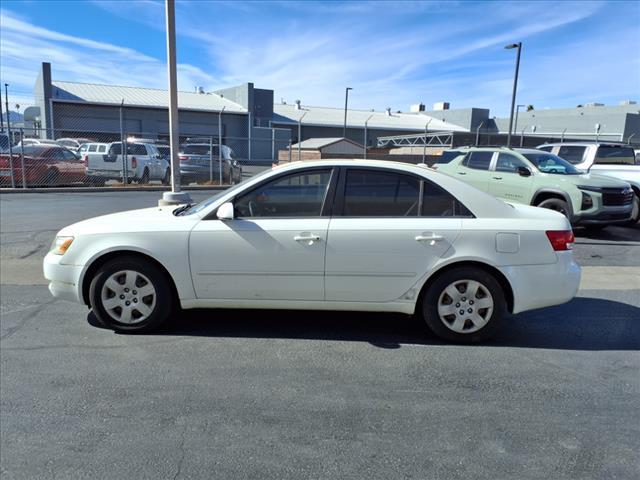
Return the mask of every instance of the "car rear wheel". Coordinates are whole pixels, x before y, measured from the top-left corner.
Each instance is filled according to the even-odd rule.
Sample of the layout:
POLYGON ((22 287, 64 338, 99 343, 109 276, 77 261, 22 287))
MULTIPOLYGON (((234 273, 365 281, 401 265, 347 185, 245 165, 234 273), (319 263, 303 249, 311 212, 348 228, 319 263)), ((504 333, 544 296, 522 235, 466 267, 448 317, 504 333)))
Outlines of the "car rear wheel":
POLYGON ((491 274, 481 269, 472 267, 458 267, 445 272, 436 278, 425 293, 422 300, 422 313, 425 323, 434 334, 445 340, 461 343, 475 343, 486 340, 492 336, 498 327, 506 310, 506 305, 504 293, 500 284, 491 274))
POLYGON ((144 333, 155 329, 165 322, 173 308, 173 294, 168 281, 164 273, 152 263, 136 257, 118 257, 100 267, 91 281, 89 293, 90 303, 96 317, 103 325, 116 331, 126 333, 144 333))
POLYGON ((171 182, 171 172, 169 168, 167 168, 164 176, 162 180, 162 184, 165 185, 169 185, 171 182))
POLYGON ((43 182, 44 186, 45 185, 51 186, 58 185, 60 180, 60 173, 58 169, 56 168, 50 168, 45 172, 43 182))
POLYGON ((558 198, 551 198, 544 200, 536 205, 537 207, 550 209, 562 213, 566 217, 570 219, 570 210, 569 206, 567 202, 558 198))
POLYGON ((147 184, 149 181, 149 170, 145 168, 139 183, 143 184, 147 184))

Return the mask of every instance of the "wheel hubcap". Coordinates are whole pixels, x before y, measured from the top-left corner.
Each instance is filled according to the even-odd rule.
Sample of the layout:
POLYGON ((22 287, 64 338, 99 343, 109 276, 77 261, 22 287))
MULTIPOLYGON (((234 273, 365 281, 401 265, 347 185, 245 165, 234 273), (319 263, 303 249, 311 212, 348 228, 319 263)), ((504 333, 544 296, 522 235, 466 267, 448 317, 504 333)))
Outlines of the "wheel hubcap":
POLYGON ((478 281, 468 279, 455 281, 445 288, 438 299, 438 310, 439 318, 446 327, 455 332, 464 334, 476 332, 485 326, 491 318, 494 307, 494 301, 488 289, 478 281))
POLYGON ((102 288, 101 295, 102 306, 111 318, 120 323, 127 324, 136 324, 145 321, 154 310, 156 302, 156 290, 152 283, 144 274, 131 270, 124 270, 112 274, 105 282, 102 288))

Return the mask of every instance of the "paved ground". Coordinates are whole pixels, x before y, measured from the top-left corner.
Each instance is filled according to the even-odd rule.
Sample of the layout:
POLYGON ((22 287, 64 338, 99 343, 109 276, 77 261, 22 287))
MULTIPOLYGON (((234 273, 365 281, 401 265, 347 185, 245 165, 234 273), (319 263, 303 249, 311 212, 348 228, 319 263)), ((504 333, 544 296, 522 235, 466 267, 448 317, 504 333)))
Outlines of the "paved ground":
POLYGON ((182 315, 156 335, 126 336, 95 327, 86 307, 52 299, 41 276, 41 260, 58 228, 92 215, 156 204, 158 192, 133 193, 0 195, 0 314, 0 477, 4 478, 223 478, 368 478, 467 478, 634 479, 640 477, 640 374, 640 230, 616 228, 588 236, 580 231, 575 252, 586 273, 580 296, 568 304, 511 317, 497 339, 486 345, 471 347, 446 345, 423 333, 418 323, 401 315, 240 311, 198 311, 182 315))

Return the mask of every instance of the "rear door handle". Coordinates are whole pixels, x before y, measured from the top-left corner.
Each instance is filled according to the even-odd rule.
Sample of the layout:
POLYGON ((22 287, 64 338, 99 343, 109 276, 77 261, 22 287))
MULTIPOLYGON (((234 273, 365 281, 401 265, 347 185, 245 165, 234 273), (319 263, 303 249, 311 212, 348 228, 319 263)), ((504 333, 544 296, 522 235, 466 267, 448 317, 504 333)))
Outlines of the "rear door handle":
POLYGON ((500 180, 504 177, 494 177, 492 178, 496 180, 500 180))
POLYGON ((311 234, 309 235, 300 235, 294 236, 294 241, 298 242, 302 242, 308 245, 312 245, 315 243, 320 241, 320 236, 318 235, 311 234))
POLYGON ((419 235, 415 237, 415 240, 419 242, 429 242, 430 245, 434 245, 438 242, 444 240, 444 237, 439 235, 432 234, 427 236, 423 235, 419 235))
POLYGON ((466 172, 457 172, 458 175, 466 175, 466 172))

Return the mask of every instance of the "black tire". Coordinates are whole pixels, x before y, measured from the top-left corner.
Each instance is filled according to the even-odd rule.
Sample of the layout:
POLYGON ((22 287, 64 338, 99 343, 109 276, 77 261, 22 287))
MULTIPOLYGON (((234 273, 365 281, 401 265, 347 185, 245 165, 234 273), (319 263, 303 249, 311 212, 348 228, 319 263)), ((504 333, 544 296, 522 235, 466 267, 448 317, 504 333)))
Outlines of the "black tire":
POLYGON ((437 276, 430 285, 422 297, 421 311, 423 319, 428 327, 436 336, 451 342, 468 344, 481 342, 490 338, 500 326, 503 316, 507 309, 503 288, 493 275, 479 268, 471 267, 458 267, 447 271, 437 276), (463 296, 466 292, 463 287, 470 284, 465 282, 477 282, 480 286, 472 299, 463 296), (455 312, 441 316, 439 312, 439 303, 448 299, 452 302, 441 307, 446 308, 450 304, 455 312), (462 297, 453 300, 446 292, 452 285, 462 297), (484 324, 479 326, 473 323, 473 318, 482 318, 484 324), (477 308, 482 301, 487 302, 492 301, 492 306, 477 308), (459 321, 463 331, 455 331, 454 326, 459 321), (459 311, 464 313, 459 315, 459 311))
MULTIPOLYGON (((106 263, 98 269, 91 281, 89 292, 90 305, 98 321, 106 327, 122 333, 145 333, 156 329, 165 322, 173 310, 175 302, 173 293, 166 275, 160 269, 150 262, 135 256, 121 256, 106 263), (125 323, 114 317, 120 315, 123 319, 125 315, 121 307, 111 308, 109 313, 103 302, 103 293, 115 293, 108 287, 103 291, 106 282, 119 272, 125 271, 136 272, 135 285, 127 291, 120 292, 126 298, 122 301, 130 301, 131 307, 131 317, 134 323, 125 323), (137 298, 135 288, 147 288, 146 284, 142 283, 146 278, 155 290, 152 303, 150 299, 151 295, 141 298, 137 298), (145 316, 137 308, 146 306, 149 311, 145 316)), ((106 299, 113 299, 121 303, 116 297, 122 298, 118 295, 114 295, 106 299)), ((123 289, 127 286, 122 284, 123 289)))
POLYGON ((146 168, 145 168, 141 177, 139 181, 140 184, 148 184, 149 182, 149 170, 146 168))
POLYGON ((567 202, 558 198, 551 198, 544 200, 536 205, 537 207, 550 209, 561 213, 570 220, 571 211, 569 206, 567 202))
POLYGON ((164 176, 162 180, 162 184, 165 185, 169 185, 171 182, 171 172, 169 168, 167 168, 164 176))
POLYGON ((639 193, 634 191, 633 206, 632 215, 631 219, 624 225, 632 226, 640 222, 640 197, 639 193))

